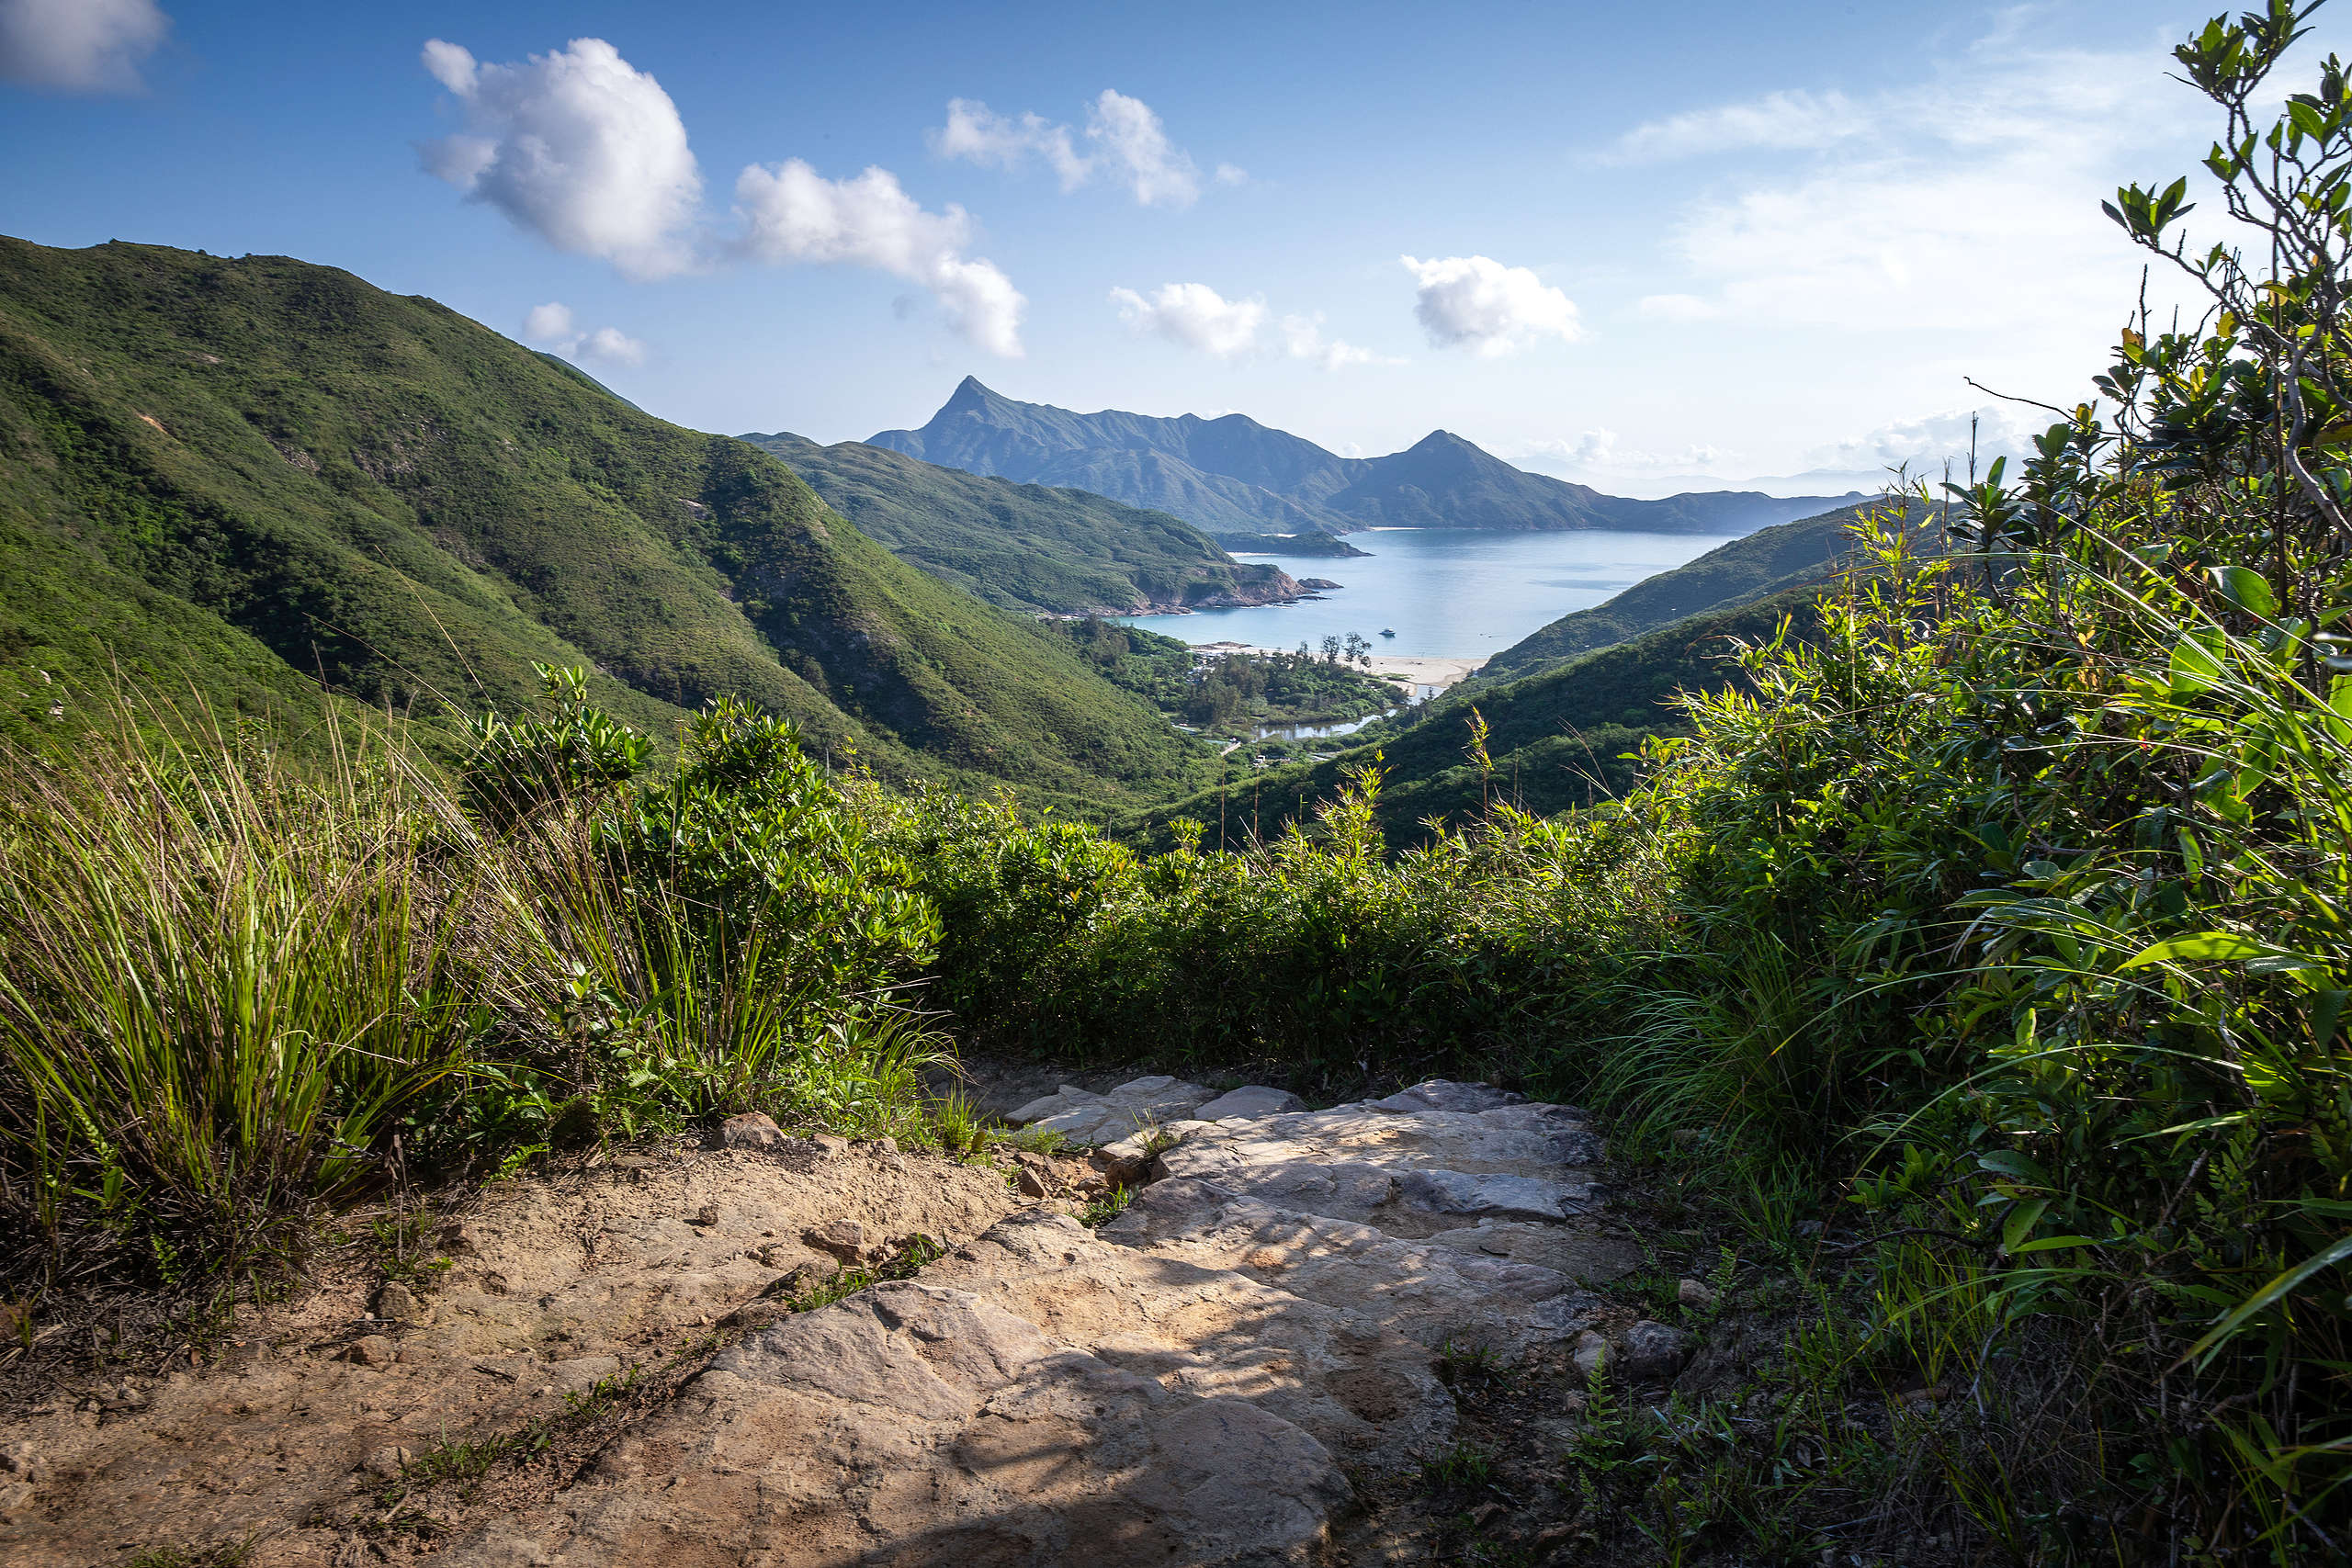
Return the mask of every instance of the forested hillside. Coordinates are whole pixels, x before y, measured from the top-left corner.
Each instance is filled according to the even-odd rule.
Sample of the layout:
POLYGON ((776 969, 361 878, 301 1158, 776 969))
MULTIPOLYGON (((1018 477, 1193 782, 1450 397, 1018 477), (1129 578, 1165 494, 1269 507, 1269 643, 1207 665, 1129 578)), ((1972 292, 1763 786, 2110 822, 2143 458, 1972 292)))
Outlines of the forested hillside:
POLYGON ((825 446, 786 432, 741 438, 780 457, 835 511, 903 558, 947 582, 1005 608, 1063 615, 1121 615, 1277 602, 1303 592, 1287 574, 1268 564, 1238 563, 1204 534, 1168 514, 1127 506, 1086 491, 1013 482, 930 464, 887 448, 850 441, 825 446))
POLYGON ((1716 691, 1746 683, 1735 657, 1737 644, 1805 639, 1816 626, 1821 587, 1806 585, 1732 608, 1684 618, 1646 635, 1500 683, 1447 695, 1350 736, 1329 761, 1272 766, 1143 815, 1142 835, 1154 843, 1170 842, 1167 823, 1182 816, 1204 821, 1228 844, 1249 832, 1271 836, 1308 819, 1355 772, 1376 768, 1384 777, 1375 818, 1390 843, 1402 846, 1428 840, 1431 817, 1458 827, 1498 802, 1544 816, 1594 803, 1630 789, 1642 773, 1637 753, 1650 738, 1688 734, 1690 722, 1671 702, 1681 693, 1716 691))
POLYGON ((0 645, 7 722, 23 737, 78 715, 65 690, 126 673, 201 694, 222 712, 296 712, 314 682, 345 700, 426 716, 519 703, 536 689, 533 662, 593 667, 595 700, 657 734, 723 694, 796 719, 820 750, 854 744, 890 775, 1011 781, 1043 796, 1163 789, 1197 766, 1195 750, 1147 705, 1104 682, 1058 638, 908 567, 833 513, 781 462, 746 444, 670 426, 430 300, 391 297, 345 273, 277 257, 223 258, 121 243, 73 253, 5 240, 0 263, 0 645))
MULTIPOLYGON (((1468 689, 1474 690, 1517 678, 1598 649, 1623 642, 1685 617, 1739 606, 1808 583, 1826 583, 1857 551, 1853 527, 1865 515, 1904 513, 1907 505, 1901 499, 1847 506, 1815 517, 1768 527, 1717 547, 1683 565, 1642 581, 1599 605, 1561 617, 1491 657, 1480 667, 1468 689)), ((1928 510, 1913 502, 1906 510, 1917 515, 1928 510)))

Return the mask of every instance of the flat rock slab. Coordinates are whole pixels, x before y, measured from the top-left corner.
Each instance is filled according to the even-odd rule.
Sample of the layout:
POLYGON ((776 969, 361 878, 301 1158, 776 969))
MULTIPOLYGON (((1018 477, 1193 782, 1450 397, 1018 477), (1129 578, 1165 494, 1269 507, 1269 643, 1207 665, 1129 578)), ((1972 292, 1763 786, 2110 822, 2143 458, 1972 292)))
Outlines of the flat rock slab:
MULTIPOLYGON (((0 1517, 0 1560, 34 1568, 115 1560, 120 1544, 265 1540, 255 1568, 358 1561, 390 1453, 523 1430, 576 1392, 713 1330, 738 1337, 603 1448, 583 1474, 472 1504, 445 1487, 433 1505, 460 1514, 436 1554, 481 1568, 642 1568, 728 1563, 770 1568, 1127 1568, 1324 1562, 1356 1478, 1406 1475, 1453 1437, 1457 1410, 1431 1354, 1449 1344, 1511 1353, 1589 1333, 1602 1318, 1580 1269, 1613 1274, 1632 1261, 1590 1222, 1601 1145, 1582 1113, 1484 1086, 1432 1081, 1377 1100, 1308 1112, 1283 1091, 1255 1087, 1222 1096, 1171 1077, 1145 1077, 1097 1094, 1066 1085, 1012 1118, 1099 1145, 1153 1131, 1094 1159, 1159 1175, 1102 1232, 1010 1190, 1015 1169, 956 1164, 738 1126, 732 1150, 515 1187, 442 1235, 454 1266, 429 1297, 384 1290, 385 1317, 322 1296, 309 1337, 277 1334, 263 1361, 160 1388, 132 1418, 47 1421, 0 1517), (919 1274, 794 1314, 794 1285, 921 1231, 951 1248, 919 1274)), ((1657 1325, 1641 1349, 1658 1369, 1678 1367, 1690 1348, 1657 1325)))
POLYGON ((1190 1111, 1191 1118, 1209 1122, 1238 1118, 1250 1120, 1307 1110, 1306 1103, 1296 1095, 1288 1091, 1260 1086, 1250 1086, 1232 1090, 1190 1111))
POLYGON ((1248 1247, 1185 1253, 1131 1246, 1132 1235, 1091 1232, 1068 1217, 1033 1212, 1012 1216, 926 1272, 923 1279, 969 1289, 1057 1339, 1178 1391, 1243 1399, 1302 1427, 1353 1467, 1372 1471, 1408 1468, 1451 1434, 1456 1414, 1451 1396, 1431 1372, 1425 1345, 1344 1295, 1303 1290, 1248 1247))
POLYGON ((846 1220, 883 1236, 919 1231, 951 1244, 974 1236, 1021 1204, 998 1169, 844 1148, 830 1158, 793 1139, 783 1151, 740 1149, 674 1159, 641 1159, 551 1181, 526 1180, 493 1188, 484 1207, 445 1227, 435 1245, 453 1264, 405 1322, 371 1322, 365 1295, 323 1291, 300 1303, 300 1315, 264 1316, 237 1329, 220 1363, 201 1376, 178 1374, 145 1391, 137 1407, 99 1415, 65 1407, 24 1420, 10 1433, 40 1454, 44 1474, 0 1523, 0 1561, 12 1568, 85 1568, 141 1549, 263 1538, 255 1567, 342 1562, 339 1520, 368 1503, 383 1481, 360 1467, 381 1450, 424 1451, 445 1438, 512 1432, 565 1409, 565 1395, 677 1348, 740 1309, 799 1265, 832 1262, 800 1240, 805 1228, 846 1220))
POLYGON ((1115 1143, 1143 1128, 1192 1117, 1196 1109, 1216 1098, 1214 1090, 1165 1076, 1136 1078, 1101 1094, 1064 1084, 1052 1095, 1023 1104, 1004 1118, 1014 1126, 1060 1133, 1069 1143, 1093 1145, 1115 1143))
POLYGON ((1391 1237, 1374 1226, 1298 1212, 1195 1180, 1176 1179, 1146 1188, 1102 1235, 1152 1256, 1204 1269, 1234 1269, 1300 1297, 1368 1319, 1382 1329, 1433 1348, 1451 1341, 1510 1352, 1573 1336, 1597 1320, 1601 1302, 1561 1271, 1476 1250, 1391 1237))
POLYGON ((501 1520, 449 1551, 453 1562, 482 1564, 757 1563, 768 1568, 841 1568, 867 1563, 945 1568, 994 1564, 1306 1564, 1325 1544, 1328 1518, 1349 1502, 1351 1489, 1330 1453, 1306 1431, 1248 1400, 1182 1390, 1052 1339, 1028 1321, 969 1292, 910 1280, 884 1286, 782 1324, 723 1354, 672 1407, 608 1450, 587 1479, 537 1518, 501 1520))

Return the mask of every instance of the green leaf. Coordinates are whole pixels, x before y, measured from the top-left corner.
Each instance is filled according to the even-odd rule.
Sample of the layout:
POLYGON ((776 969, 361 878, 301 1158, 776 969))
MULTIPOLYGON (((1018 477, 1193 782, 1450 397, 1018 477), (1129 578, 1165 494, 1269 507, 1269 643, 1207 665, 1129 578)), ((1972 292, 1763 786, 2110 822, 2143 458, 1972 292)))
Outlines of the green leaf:
POLYGON ((2007 1218, 2003 1229, 2003 1250, 2012 1255, 2018 1254, 2023 1244, 2050 1205, 2049 1199, 2033 1199, 2017 1204, 2007 1218))
POLYGON ((2275 950, 2249 938, 2228 932, 2208 931, 2169 939, 2151 945, 2124 962, 2121 967, 2128 970, 2160 962, 2178 960, 2243 960, 2264 956, 2275 950))
POLYGON ((2074 1234, 2036 1239, 2007 1249, 2013 1257, 2064 1247, 2093 1247, 2099 1244, 2093 1238, 2074 1234))
POLYGON ((1979 1156, 1979 1168, 2018 1179, 2046 1184, 2047 1176, 2041 1167, 2029 1156, 2018 1151, 2006 1149, 1994 1151, 1979 1156))
POLYGON ((2171 650, 2168 668, 2172 690, 2177 695, 2209 689, 2218 682, 2223 670, 2220 657, 2226 642, 2225 635, 2217 627, 2199 627, 2187 634, 2171 650))
POLYGON ((2206 1353, 2235 1332, 2246 1321, 2313 1275, 2352 1257, 2352 1235, 2345 1236, 2295 1268, 2286 1270, 2244 1301, 2172 1364, 2177 1367, 2206 1353))
POLYGON ((2241 608, 2267 619, 2274 615, 2278 608, 2277 599, 2267 581, 2252 569, 2240 566, 2212 568, 2210 574, 2223 594, 2241 608))

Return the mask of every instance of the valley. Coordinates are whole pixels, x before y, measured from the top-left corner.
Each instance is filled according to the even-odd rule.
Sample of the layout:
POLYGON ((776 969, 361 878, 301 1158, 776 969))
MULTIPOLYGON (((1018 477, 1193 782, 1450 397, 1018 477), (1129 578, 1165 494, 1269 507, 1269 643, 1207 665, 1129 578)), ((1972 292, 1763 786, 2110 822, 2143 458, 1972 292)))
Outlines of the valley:
POLYGON ((2142 27, 2024 8, 1918 53, 1916 17, 1722 14, 1668 50, 1610 7, 1351 18, 1344 52, 1273 6, 1248 39, 1053 7, 897 16, 673 6, 623 40, 367 8, 268 28, 166 0, 0 0, 0 105, 35 238, 0 238, 0 1561, 70 1568, 2295 1568, 2352 1557, 2352 75, 2308 54, 2315 2, 2211 20, 2155 68, 2142 27), (1614 496, 1495 455, 1654 492, 1736 472, 1892 473, 1888 494, 1614 496), (356 263, 207 254, 231 233, 356 263), (183 242, 90 243, 97 216, 183 242), (427 141, 378 123, 400 90, 427 141))

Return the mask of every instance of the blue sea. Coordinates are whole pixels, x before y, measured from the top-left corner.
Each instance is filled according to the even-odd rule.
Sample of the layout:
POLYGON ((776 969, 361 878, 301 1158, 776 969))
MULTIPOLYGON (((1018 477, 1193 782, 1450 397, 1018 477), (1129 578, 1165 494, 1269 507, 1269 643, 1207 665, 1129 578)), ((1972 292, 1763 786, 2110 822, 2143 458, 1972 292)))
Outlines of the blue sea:
POLYGON ((1564 615, 1598 604, 1641 580, 1685 563, 1734 536, 1667 535, 1607 531, 1531 533, 1398 528, 1351 533, 1348 543, 1373 553, 1361 558, 1248 554, 1238 558, 1271 560, 1295 578, 1319 577, 1344 585, 1317 600, 1290 604, 1125 618, 1131 623, 1196 645, 1227 640, 1270 648, 1318 647, 1323 636, 1358 633, 1371 641, 1376 653, 1427 657, 1484 659, 1564 615))

